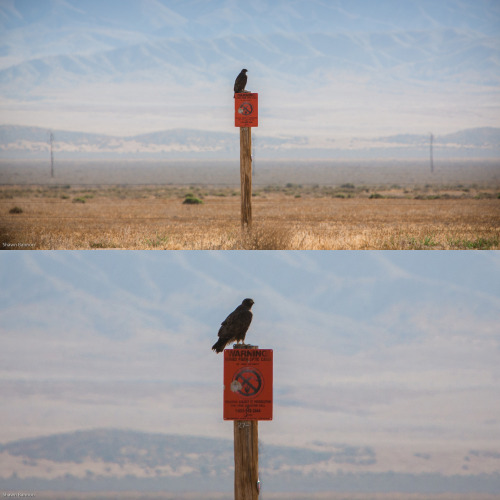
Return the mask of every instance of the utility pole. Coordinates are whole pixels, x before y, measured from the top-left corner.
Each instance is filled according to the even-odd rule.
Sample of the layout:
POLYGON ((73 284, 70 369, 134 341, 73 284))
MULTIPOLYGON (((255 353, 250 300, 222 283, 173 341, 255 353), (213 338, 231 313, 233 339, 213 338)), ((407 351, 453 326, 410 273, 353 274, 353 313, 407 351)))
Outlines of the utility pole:
POLYGON ((433 154, 433 143, 434 137, 432 133, 430 135, 430 165, 431 173, 435 172, 434 171, 433 154))
POLYGON ((252 161, 252 178, 255 176, 256 172, 256 137, 254 136, 252 140, 252 157, 251 155, 252 161))
POLYGON ((51 166, 51 178, 55 177, 54 176, 54 159, 53 148, 54 136, 51 130, 50 135, 50 148, 51 166))

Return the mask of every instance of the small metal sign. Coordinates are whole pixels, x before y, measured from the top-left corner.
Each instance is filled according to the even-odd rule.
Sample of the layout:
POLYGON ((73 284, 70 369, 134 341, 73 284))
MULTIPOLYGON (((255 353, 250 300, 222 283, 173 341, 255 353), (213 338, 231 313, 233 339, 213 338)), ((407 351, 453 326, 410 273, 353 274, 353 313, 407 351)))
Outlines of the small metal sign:
POLYGON ((224 420, 272 420, 273 392, 273 349, 225 349, 224 354, 224 420))
POLYGON ((258 93, 243 92, 234 94, 235 108, 235 127, 258 127, 258 93))

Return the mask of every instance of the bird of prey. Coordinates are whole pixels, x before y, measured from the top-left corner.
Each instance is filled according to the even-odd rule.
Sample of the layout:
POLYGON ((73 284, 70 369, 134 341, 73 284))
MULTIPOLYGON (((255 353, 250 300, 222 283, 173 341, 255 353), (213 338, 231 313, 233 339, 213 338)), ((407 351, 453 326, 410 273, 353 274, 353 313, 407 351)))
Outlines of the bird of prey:
POLYGON ((252 320, 253 315, 251 309, 254 303, 253 299, 247 298, 242 301, 242 302, 221 324, 218 334, 219 339, 211 348, 217 353, 222 352, 227 344, 233 341, 244 342, 245 336, 252 320))
POLYGON ((236 78, 234 85, 234 93, 240 93, 244 91, 247 81, 247 76, 246 74, 248 70, 246 69, 242 69, 238 76, 236 78))

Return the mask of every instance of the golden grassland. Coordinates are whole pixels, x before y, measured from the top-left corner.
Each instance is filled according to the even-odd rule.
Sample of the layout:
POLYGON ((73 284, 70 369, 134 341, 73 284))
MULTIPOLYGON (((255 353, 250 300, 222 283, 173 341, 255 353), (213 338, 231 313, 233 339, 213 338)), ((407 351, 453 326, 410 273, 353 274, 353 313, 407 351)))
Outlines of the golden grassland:
POLYGON ((500 249, 500 196, 498 187, 456 186, 377 187, 346 184, 335 187, 288 184, 282 187, 268 186, 254 191, 252 199, 253 222, 252 231, 242 231, 240 225, 240 198, 238 189, 201 186, 71 186, 67 185, 35 186, 0 186, 0 249, 212 249, 216 250, 343 249, 500 249))
MULTIPOLYGON (((479 493, 470 494, 450 493, 433 494, 411 493, 354 493, 342 492, 306 493, 284 493, 266 492, 264 496, 269 500, 473 500, 500 500, 500 495, 479 493)), ((36 491, 36 498, 41 500, 116 500, 120 499, 127 500, 231 500, 235 496, 231 493, 214 493, 208 492, 204 493, 138 492, 66 492, 54 491, 50 492, 36 491)))

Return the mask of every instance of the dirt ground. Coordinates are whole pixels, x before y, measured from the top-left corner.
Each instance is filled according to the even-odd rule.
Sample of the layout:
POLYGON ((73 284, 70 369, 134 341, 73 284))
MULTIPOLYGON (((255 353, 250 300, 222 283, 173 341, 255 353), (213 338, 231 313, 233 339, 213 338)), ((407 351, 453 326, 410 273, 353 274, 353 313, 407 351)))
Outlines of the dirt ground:
POLYGON ((254 191, 252 201, 252 229, 241 231, 239 191, 231 187, 183 186, 71 186, 67 185, 37 186, 21 185, 0 186, 0 248, 5 249, 221 249, 298 249, 500 249, 500 201, 498 188, 480 188, 476 186, 434 187, 357 187, 351 184, 334 187, 287 184, 282 187, 260 187, 254 191))

